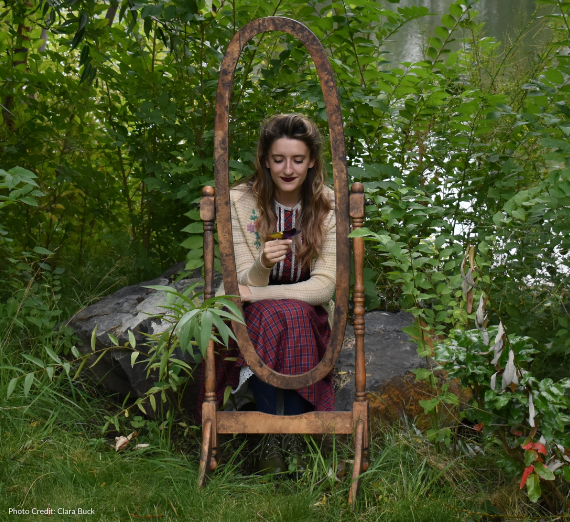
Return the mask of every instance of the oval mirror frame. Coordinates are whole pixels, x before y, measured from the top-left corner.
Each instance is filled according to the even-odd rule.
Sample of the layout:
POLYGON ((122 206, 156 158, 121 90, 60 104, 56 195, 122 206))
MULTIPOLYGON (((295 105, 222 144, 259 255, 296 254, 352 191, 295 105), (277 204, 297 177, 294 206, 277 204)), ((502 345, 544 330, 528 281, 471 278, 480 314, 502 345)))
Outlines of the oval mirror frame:
MULTIPOLYGON (((292 19, 281 17, 267 17, 250 22, 235 34, 228 47, 221 66, 216 99, 214 147, 214 167, 216 191, 216 211, 218 223, 218 235, 225 292, 229 295, 239 295, 232 234, 229 186, 229 117, 230 101, 236 65, 243 49, 250 39, 262 32, 277 31, 288 33, 300 40, 309 52, 316 67, 325 101, 331 145, 334 182, 336 229, 336 289, 334 319, 330 342, 322 359, 314 368, 304 374, 290 375, 280 374, 267 366, 258 355, 252 343, 245 325, 232 321, 232 327, 238 341, 238 345, 247 363, 255 374, 264 381, 276 387, 286 389, 300 389, 322 380, 333 368, 343 343, 348 311, 350 276, 350 241, 348 237, 350 230, 348 181, 345 143, 340 103, 332 69, 322 45, 318 39, 306 26, 292 19)), ((232 300, 244 314, 241 300, 235 296, 232 300)))

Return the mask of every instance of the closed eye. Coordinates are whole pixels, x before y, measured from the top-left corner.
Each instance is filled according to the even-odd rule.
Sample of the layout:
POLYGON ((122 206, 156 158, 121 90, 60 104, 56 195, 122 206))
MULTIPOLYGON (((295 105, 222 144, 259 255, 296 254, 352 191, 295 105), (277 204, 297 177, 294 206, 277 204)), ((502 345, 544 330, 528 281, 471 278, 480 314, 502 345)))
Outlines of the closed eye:
MULTIPOLYGON (((299 164, 301 164, 305 162, 305 159, 294 159, 294 163, 299 164)), ((283 162, 283 159, 279 159, 275 158, 274 157, 273 162, 278 164, 283 162)))

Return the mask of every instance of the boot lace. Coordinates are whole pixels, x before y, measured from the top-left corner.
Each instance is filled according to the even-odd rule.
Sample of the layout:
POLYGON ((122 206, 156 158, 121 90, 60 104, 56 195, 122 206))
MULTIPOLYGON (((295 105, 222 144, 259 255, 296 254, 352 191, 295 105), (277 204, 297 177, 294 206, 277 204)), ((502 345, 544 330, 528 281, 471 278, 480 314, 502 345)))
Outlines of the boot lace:
POLYGON ((270 459, 281 456, 281 444, 278 435, 266 435, 262 441, 261 454, 262 458, 266 459, 270 459))

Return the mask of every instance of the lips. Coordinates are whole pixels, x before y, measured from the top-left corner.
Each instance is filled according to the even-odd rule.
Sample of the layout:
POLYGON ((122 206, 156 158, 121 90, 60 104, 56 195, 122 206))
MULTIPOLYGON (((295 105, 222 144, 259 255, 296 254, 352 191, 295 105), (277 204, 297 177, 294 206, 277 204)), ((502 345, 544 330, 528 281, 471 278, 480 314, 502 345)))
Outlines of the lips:
POLYGON ((297 178, 291 177, 282 177, 281 179, 286 182, 290 182, 295 180, 297 178))

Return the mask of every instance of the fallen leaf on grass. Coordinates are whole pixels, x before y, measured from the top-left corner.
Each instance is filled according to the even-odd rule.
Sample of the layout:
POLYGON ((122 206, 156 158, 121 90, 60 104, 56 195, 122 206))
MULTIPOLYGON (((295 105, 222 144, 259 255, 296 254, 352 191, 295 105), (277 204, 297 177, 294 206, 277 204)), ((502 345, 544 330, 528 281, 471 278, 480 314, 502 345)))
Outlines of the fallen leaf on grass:
POLYGON ((312 505, 314 506, 325 505, 327 502, 327 498, 325 493, 322 500, 312 505))
POLYGON ((131 439, 137 435, 137 434, 136 430, 126 437, 124 436, 116 437, 115 439, 116 443, 115 446, 115 450, 118 451, 125 449, 129 444, 131 439))

